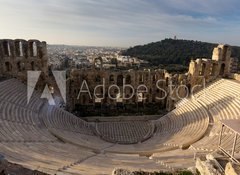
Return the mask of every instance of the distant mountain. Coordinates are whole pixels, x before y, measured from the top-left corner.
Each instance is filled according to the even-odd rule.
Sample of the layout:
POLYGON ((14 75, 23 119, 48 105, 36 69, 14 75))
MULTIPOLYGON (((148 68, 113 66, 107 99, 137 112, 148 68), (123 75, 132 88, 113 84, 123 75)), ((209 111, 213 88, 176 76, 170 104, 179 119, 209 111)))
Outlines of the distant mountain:
MULTIPOLYGON (((171 65, 170 67, 174 69, 176 68, 176 71, 179 71, 184 70, 183 67, 187 68, 191 59, 202 58, 211 58, 212 54, 213 48, 217 46, 218 44, 189 40, 182 40, 167 39, 157 42, 155 42, 144 45, 132 47, 122 52, 123 55, 127 55, 137 57, 144 60, 148 61, 154 66, 160 66, 171 65), (177 70, 180 68, 181 70, 177 70)), ((237 57, 240 61, 240 47, 233 46, 232 49, 232 57, 237 57)))

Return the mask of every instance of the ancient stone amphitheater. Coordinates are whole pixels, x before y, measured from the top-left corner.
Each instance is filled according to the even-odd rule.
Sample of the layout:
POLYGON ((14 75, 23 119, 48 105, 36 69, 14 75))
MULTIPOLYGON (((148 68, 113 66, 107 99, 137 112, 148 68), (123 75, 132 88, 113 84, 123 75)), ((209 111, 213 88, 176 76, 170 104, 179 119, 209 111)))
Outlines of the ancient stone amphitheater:
MULTIPOLYGON (((0 80, 0 153, 10 162, 18 164, 33 170, 37 170, 51 174, 69 174, 92 175, 100 175, 111 174, 114 168, 125 168, 131 170, 160 171, 173 171, 181 169, 185 169, 195 166, 195 158, 199 156, 218 151, 218 142, 221 129, 221 121, 226 119, 231 120, 235 120, 239 119, 240 107, 240 82, 234 79, 230 79, 218 78, 207 84, 206 88, 198 91, 194 94, 194 98, 185 98, 178 103, 176 108, 157 120, 141 121, 130 121, 89 123, 60 108, 54 106, 50 106, 46 100, 40 98, 41 94, 37 92, 34 93, 29 103, 27 103, 27 86, 20 81, 14 78, 4 80, 0 80)), ((231 130, 226 129, 223 133, 222 144, 226 151, 231 151, 234 134, 231 130)), ((236 144, 236 152, 240 152, 240 139, 236 144)))
MULTIPOLYGON (((53 106, 49 106, 47 102, 41 99, 39 94, 36 92, 27 106, 27 86, 16 79, 9 79, 4 81, 0 82, 0 94, 1 100, 0 105, 0 153, 4 155, 7 160, 27 167, 31 169, 35 169, 52 174, 59 172, 77 174, 110 174, 114 168, 118 167, 136 170, 140 169, 149 171, 158 170, 167 171, 191 167, 195 165, 194 154, 204 154, 217 150, 218 140, 221 127, 220 120, 227 119, 238 119, 240 111, 240 84, 238 81, 229 79, 219 79, 207 86, 204 94, 202 90, 195 94, 196 99, 185 99, 178 104, 178 107, 160 119, 151 121, 121 122, 88 123, 61 109, 53 106), (126 142, 131 144, 121 144, 126 142)), ((225 139, 223 140, 226 148, 230 150, 232 145, 230 139, 234 136, 232 132, 224 132, 225 139)), ((237 145, 238 152, 240 148, 240 141, 237 145)))

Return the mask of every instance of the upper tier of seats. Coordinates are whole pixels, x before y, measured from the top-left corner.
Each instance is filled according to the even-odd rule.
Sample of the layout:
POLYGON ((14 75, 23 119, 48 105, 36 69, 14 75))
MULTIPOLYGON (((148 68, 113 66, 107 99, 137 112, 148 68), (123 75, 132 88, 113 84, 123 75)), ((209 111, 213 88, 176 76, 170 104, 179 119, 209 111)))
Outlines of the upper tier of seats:
MULTIPOLYGON (((235 80, 225 79, 221 79, 211 84, 204 89, 198 92, 195 96, 197 101, 204 105, 209 111, 211 118, 212 118, 211 129, 208 135, 207 135, 202 139, 191 146, 191 149, 197 150, 214 151, 218 149, 217 146, 218 146, 219 136, 221 129, 221 120, 232 119, 240 119, 240 83, 235 80)), ((233 133, 226 129, 223 134, 224 134, 223 141, 223 146, 226 150, 230 150, 233 144, 231 141, 233 137, 233 133)), ((237 150, 240 151, 240 143, 237 143, 237 150)))
POLYGON ((30 109, 34 111, 38 112, 43 105, 45 101, 39 98, 40 94, 38 92, 34 91, 34 92, 28 104, 27 93, 27 86, 19 81, 15 79, 9 79, 2 82, 1 83, 0 99, 3 101, 12 103, 27 109, 30 109))

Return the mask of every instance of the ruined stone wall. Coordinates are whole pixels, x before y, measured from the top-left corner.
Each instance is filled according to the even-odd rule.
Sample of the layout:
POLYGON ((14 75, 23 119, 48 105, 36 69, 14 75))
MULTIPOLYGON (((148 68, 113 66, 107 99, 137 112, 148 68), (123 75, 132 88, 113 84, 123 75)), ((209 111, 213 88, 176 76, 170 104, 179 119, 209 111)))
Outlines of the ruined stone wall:
MULTIPOLYGON (((69 95, 68 102, 70 110, 74 110, 75 106, 85 104, 94 106, 98 103, 115 106, 120 102, 122 104, 135 104, 140 102, 144 104, 159 104, 159 106, 163 106, 169 111, 175 107, 175 103, 186 96, 191 92, 191 88, 197 85, 201 85, 212 81, 219 77, 230 77, 232 70, 235 65, 231 56, 231 48, 227 45, 220 45, 213 49, 212 59, 202 58, 197 59, 190 62, 188 74, 178 74, 172 75, 163 70, 130 70, 126 71, 120 70, 104 70, 102 67, 102 62, 101 58, 96 58, 93 65, 93 68, 87 69, 72 70, 70 78, 69 89, 69 95), (136 92, 137 88, 142 84, 146 85, 148 92, 143 94, 143 98, 147 98, 142 101, 138 101, 138 94, 134 94, 133 98, 126 100, 113 100, 109 98, 107 93, 109 88, 114 84, 120 87, 120 91, 123 92, 123 79, 125 79, 127 84, 131 84, 136 92), (98 85, 103 84, 102 79, 105 78, 105 98, 99 102, 93 95, 90 99, 88 94, 81 94, 77 100, 77 98, 82 82, 86 80, 91 94, 94 94, 94 88, 98 85), (162 97, 166 94, 157 88, 156 83, 160 79, 165 80, 158 86, 167 92, 167 97, 158 101, 156 97, 162 97), (96 67, 96 60, 101 61, 96 67)), ((118 91, 112 88, 110 92, 110 96, 116 97, 118 91)), ((131 93, 129 87, 125 92, 128 97, 131 93)), ((98 94, 102 94, 103 92, 99 90, 98 94)))
POLYGON ((189 80, 188 78, 188 74, 176 74, 172 76, 173 75, 169 74, 169 78, 168 91, 168 95, 166 103, 166 110, 169 111, 170 111, 175 108, 175 105, 179 100, 189 96, 190 88, 189 80))
MULTIPOLYGON (((220 45, 213 49, 212 59, 202 58, 197 59, 190 62, 188 73, 171 75, 167 71, 158 69, 130 70, 111 70, 103 69, 103 63, 101 57, 96 58, 93 62, 92 68, 72 69, 67 82, 67 108, 71 111, 75 110, 77 105, 93 106, 100 105, 104 105, 109 109, 113 108, 119 105, 132 105, 134 108, 140 104, 140 108, 145 105, 155 105, 159 107, 170 111, 175 107, 175 103, 186 96, 186 91, 190 92, 191 88, 196 85, 202 85, 204 80, 207 83, 212 81, 219 77, 231 77, 236 79, 240 79, 237 75, 233 76, 232 72, 236 72, 237 67, 236 58, 231 58, 231 47, 227 45, 220 45), (87 83, 91 96, 87 93, 79 93, 81 86, 83 82, 87 83), (123 91, 123 79, 126 85, 131 85, 134 89, 127 88, 123 91), (105 85, 104 89, 100 88, 94 93, 94 87, 104 84, 105 85), (99 97, 104 97, 104 99, 99 99, 93 95, 97 93, 99 97), (109 98, 109 95, 114 98, 117 96, 120 98, 114 99, 109 98), (138 91, 143 90, 143 93, 135 93, 138 91), (123 94, 127 98, 131 99, 123 99, 123 94), (117 89, 114 85, 118 86, 121 89, 117 89), (157 83, 158 80, 162 80, 161 82, 157 83), (148 91, 146 92, 145 85, 148 91), (163 98, 160 100, 157 98, 163 98), (109 90, 112 85, 113 87, 109 90), (165 92, 161 90, 162 88, 165 92)), ((5 77, 14 77, 26 82, 27 80, 27 71, 33 70, 37 70, 42 72, 40 79, 43 85, 49 80, 48 76, 47 53, 46 42, 41 42, 37 40, 27 40, 18 39, 14 40, 4 39, 0 41, 0 76, 5 77)))
POLYGON ((230 64, 230 68, 232 75, 234 73, 238 73, 238 58, 231 58, 230 64))
POLYGON ((0 40, 0 74, 1 76, 10 77, 14 77, 24 81, 28 80, 27 79, 27 71, 34 70, 42 71, 43 75, 47 76, 48 69, 47 60, 48 59, 47 54, 46 42, 41 42, 37 40, 28 40, 28 41, 21 39, 12 40, 8 39, 2 39, 4 40, 0 40))
POLYGON ((191 86, 197 85, 201 85, 203 83, 203 79, 206 83, 210 82, 218 77, 229 77, 233 68, 233 62, 231 56, 231 47, 227 45, 218 45, 213 51, 212 59, 201 58, 194 60, 191 61, 189 67, 189 77, 191 86))
POLYGON ((139 102, 144 104, 149 103, 158 103, 160 107, 166 105, 166 99, 159 100, 155 97, 163 97, 166 95, 159 88, 167 89, 167 75, 166 71, 162 70, 149 70, 151 69, 143 70, 129 70, 125 71, 121 70, 106 70, 93 68, 91 69, 82 69, 72 70, 70 77, 69 88, 69 96, 68 101, 70 105, 70 110, 73 110, 76 104, 83 105, 94 105, 98 103, 115 106, 119 103, 124 104, 135 104, 139 102), (91 98, 88 93, 79 93, 79 92, 84 81, 86 82, 89 88, 90 93, 92 96, 91 98), (94 88, 98 85, 102 85, 104 82, 105 86, 105 90, 98 88, 95 93, 95 94, 99 94, 99 97, 104 97, 104 99, 100 101, 94 96, 94 88), (137 92, 146 90, 147 87, 148 92, 143 92, 141 97, 147 99, 139 100, 137 92), (127 87, 123 90, 123 81, 125 85, 131 85, 134 89, 127 87), (120 98, 114 99, 109 98, 109 95, 114 98, 119 94, 120 89, 120 98), (126 98, 131 98, 129 99, 124 99, 123 96, 124 94, 126 98), (119 89, 115 88, 115 85, 119 87, 119 89), (157 83, 158 80, 162 80, 161 82, 157 83), (80 94, 79 98, 76 97, 80 94), (129 97, 133 94, 132 98, 129 97))

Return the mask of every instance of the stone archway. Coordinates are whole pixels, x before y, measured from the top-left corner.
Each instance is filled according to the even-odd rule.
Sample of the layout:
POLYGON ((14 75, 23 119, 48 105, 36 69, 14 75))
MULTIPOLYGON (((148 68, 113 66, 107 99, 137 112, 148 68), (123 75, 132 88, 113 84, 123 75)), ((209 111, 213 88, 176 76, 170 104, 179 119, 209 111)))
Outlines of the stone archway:
POLYGON ((219 74, 221 76, 223 76, 225 72, 225 63, 222 63, 221 66, 219 74))
POLYGON ((12 67, 11 63, 7 62, 5 62, 5 68, 7 72, 8 72, 12 71, 12 67))
POLYGON ((33 60, 31 63, 31 70, 35 70, 35 62, 33 60))
POLYGON ((213 76, 217 75, 218 64, 217 63, 213 63, 212 65, 211 74, 213 76))
POLYGON ((7 57, 11 56, 11 52, 10 45, 8 41, 3 41, 3 52, 4 56, 8 56, 7 57))
POLYGON ((132 76, 128 75, 126 77, 126 84, 131 84, 131 77, 132 76))
POLYGON ((123 75, 118 75, 117 78, 117 86, 123 86, 123 75))
POLYGON ((109 81, 112 82, 114 82, 114 75, 111 74, 109 77, 109 81))
POLYGON ((200 73, 199 71, 200 76, 204 76, 206 67, 206 63, 202 63, 201 66, 200 73))

